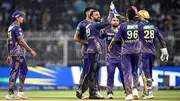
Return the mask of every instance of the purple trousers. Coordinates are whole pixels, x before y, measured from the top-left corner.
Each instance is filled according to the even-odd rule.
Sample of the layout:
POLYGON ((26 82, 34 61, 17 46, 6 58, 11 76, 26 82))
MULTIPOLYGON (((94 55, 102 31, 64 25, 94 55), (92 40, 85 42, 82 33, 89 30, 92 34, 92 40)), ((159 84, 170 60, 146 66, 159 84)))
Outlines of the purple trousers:
POLYGON ((9 82, 9 87, 8 91, 10 94, 14 94, 14 87, 16 82, 17 76, 18 78, 18 74, 20 71, 19 80, 19 89, 18 89, 21 93, 23 90, 24 84, 28 69, 27 66, 26 62, 24 57, 22 56, 18 57, 20 56, 12 56, 12 62, 10 75, 9 82))

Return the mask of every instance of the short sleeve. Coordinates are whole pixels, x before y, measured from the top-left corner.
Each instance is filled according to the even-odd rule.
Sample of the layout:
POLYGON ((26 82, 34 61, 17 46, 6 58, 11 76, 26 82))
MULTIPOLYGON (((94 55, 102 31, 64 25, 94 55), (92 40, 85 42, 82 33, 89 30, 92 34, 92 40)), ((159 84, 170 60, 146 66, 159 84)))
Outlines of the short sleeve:
POLYGON ((76 28, 76 31, 80 31, 82 27, 82 23, 79 23, 76 28))
POLYGON ((16 37, 20 36, 24 36, 22 29, 23 28, 17 27, 15 29, 15 33, 16 37))

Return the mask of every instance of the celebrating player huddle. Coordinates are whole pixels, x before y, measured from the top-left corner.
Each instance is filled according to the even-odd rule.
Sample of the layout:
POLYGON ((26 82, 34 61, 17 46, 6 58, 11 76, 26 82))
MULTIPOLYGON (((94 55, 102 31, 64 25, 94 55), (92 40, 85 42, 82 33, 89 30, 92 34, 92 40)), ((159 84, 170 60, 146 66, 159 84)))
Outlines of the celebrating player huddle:
POLYGON ((168 54, 165 41, 158 29, 152 24, 148 20, 150 17, 149 13, 145 10, 137 11, 136 7, 132 6, 126 10, 126 20, 123 24, 124 18, 117 12, 115 6, 111 1, 109 14, 107 20, 102 21, 98 11, 92 8, 88 10, 85 10, 86 19, 78 25, 74 38, 77 42, 81 43, 85 50, 83 50, 85 54, 83 54, 83 71, 81 75, 80 85, 76 92, 76 96, 80 99, 84 98, 83 94, 89 87, 89 92, 90 94, 89 99, 102 99, 104 98, 100 93, 98 81, 98 73, 101 66, 102 46, 101 39, 105 38, 107 47, 106 58, 107 71, 108 75, 107 86, 107 94, 109 99, 113 99, 113 93, 112 89, 114 82, 114 76, 115 68, 118 67, 121 75, 121 79, 126 95, 125 100, 130 101, 128 100, 139 99, 138 90, 139 83, 138 78, 138 71, 137 73, 140 61, 142 64, 144 88, 143 93, 141 97, 143 99, 150 99, 154 98, 152 91, 152 69, 155 57, 155 52, 156 38, 158 38, 162 46, 161 51, 161 55, 160 60, 167 62, 168 60, 168 54), (82 24, 85 20, 87 23, 82 24))

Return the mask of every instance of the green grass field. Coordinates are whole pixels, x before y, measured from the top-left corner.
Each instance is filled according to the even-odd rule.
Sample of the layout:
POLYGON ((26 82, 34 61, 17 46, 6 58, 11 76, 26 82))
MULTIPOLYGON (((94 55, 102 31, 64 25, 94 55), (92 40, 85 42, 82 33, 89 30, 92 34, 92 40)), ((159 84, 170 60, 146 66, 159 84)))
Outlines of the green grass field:
MULTIPOLYGON (((28 100, 50 100, 48 101, 57 100, 80 100, 78 99, 77 99, 75 95, 75 91, 27 91, 25 92, 26 94, 29 98, 28 100)), ((180 91, 178 90, 168 90, 164 91, 154 91, 154 94, 155 98, 151 101, 156 100, 156 101, 163 100, 169 101, 170 99, 171 101, 174 100, 178 101, 178 100, 180 101, 180 91)), ((123 91, 116 91, 118 90, 114 91, 114 98, 116 98, 112 100, 123 100, 125 95, 124 95, 123 91)), ((3 101, 4 100, 4 96, 5 96, 7 92, 5 91, 0 91, 0 101, 3 101)), ((105 97, 105 100, 108 100, 106 94, 106 92, 105 91, 101 91, 101 95, 102 93, 105 97)), ((88 95, 88 93, 85 93, 85 95, 88 95)), ((141 92, 140 93, 141 95, 141 92)))

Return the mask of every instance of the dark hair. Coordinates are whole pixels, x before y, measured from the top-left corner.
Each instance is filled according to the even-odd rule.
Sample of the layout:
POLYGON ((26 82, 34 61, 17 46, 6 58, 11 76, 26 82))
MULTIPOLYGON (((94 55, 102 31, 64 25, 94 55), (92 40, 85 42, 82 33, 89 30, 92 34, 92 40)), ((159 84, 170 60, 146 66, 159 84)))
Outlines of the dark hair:
POLYGON ((92 7, 88 7, 86 9, 85 7, 84 13, 83 11, 85 18, 86 16, 86 12, 90 10, 91 9, 95 9, 92 7))
POLYGON ((136 15, 135 11, 131 8, 129 8, 126 10, 126 14, 129 20, 133 20, 136 15))
POLYGON ((94 12, 100 12, 98 10, 94 10, 90 12, 90 16, 92 16, 94 12))

